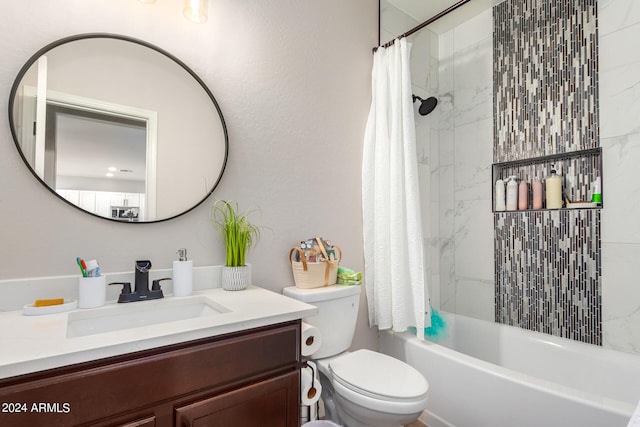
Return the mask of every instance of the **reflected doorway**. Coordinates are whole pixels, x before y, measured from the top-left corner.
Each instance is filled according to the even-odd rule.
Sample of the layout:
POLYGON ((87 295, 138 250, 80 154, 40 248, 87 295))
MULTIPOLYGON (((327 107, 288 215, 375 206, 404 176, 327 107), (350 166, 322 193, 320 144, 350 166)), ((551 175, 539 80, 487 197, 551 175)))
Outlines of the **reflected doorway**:
POLYGON ((69 201, 97 215, 125 221, 137 221, 144 220, 145 206, 141 202, 145 201, 147 123, 142 119, 85 110, 47 103, 46 115, 44 181, 59 194, 69 201))

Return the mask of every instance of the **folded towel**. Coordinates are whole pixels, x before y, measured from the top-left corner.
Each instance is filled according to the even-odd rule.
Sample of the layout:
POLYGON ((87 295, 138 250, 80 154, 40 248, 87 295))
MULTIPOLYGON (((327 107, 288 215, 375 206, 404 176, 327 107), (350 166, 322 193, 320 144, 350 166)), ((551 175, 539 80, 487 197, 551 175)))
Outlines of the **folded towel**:
POLYGON ((337 284, 346 285, 360 285, 362 279, 362 275, 360 272, 356 272, 350 269, 342 267, 338 267, 337 276, 337 284))
POLYGON ((350 286, 353 285, 360 285, 361 283, 360 281, 343 279, 339 278, 337 280, 337 284, 342 285, 350 286))

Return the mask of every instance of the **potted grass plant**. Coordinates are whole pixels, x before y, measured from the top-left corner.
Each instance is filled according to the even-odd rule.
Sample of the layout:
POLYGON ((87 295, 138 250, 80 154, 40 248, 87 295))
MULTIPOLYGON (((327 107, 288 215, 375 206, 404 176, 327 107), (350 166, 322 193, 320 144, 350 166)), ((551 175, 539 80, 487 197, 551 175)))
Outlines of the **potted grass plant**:
POLYGON ((246 262, 247 251, 256 244, 260 236, 260 227, 250 222, 249 215, 254 211, 240 212, 237 202, 218 200, 212 206, 211 216, 216 226, 220 231, 224 238, 226 254, 226 262, 222 272, 222 287, 227 290, 243 290, 251 283, 251 268, 246 262))

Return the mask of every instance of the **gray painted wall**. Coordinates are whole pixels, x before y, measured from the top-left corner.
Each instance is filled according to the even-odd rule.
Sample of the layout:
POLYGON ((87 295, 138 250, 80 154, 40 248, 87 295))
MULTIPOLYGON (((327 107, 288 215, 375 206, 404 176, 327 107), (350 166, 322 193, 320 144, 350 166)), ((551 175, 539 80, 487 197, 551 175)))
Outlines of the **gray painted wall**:
MULTIPOLYGON (((208 219, 212 198, 187 215, 167 222, 140 225, 116 224, 80 212, 58 199, 36 181, 24 165, 13 144, 7 118, 7 98, 16 73, 34 52, 45 45, 70 34, 101 32, 125 34, 160 46, 184 61, 205 81, 218 101, 227 121, 230 149, 226 173, 212 197, 237 200, 244 209, 259 207, 262 211, 261 223, 267 226, 256 249, 249 254, 256 284, 275 291, 294 284, 286 254, 301 239, 321 235, 340 245, 344 254, 343 265, 363 271, 361 212, 361 147, 370 100, 371 48, 377 44, 377 0, 286 1, 282 0, 211 0, 208 23, 196 26, 183 18, 179 0, 146 5, 134 0, 60 0, 53 2, 26 0, 4 5, 0 20, 4 36, 0 42, 3 59, 0 63, 0 127, 0 242, 0 279, 76 274, 75 257, 98 258, 105 272, 131 271, 135 259, 151 259, 157 268, 169 268, 178 248, 187 247, 195 266, 223 264, 224 256, 222 242, 208 219)), ((376 336, 366 322, 366 308, 362 305, 354 346, 376 348, 376 336)))

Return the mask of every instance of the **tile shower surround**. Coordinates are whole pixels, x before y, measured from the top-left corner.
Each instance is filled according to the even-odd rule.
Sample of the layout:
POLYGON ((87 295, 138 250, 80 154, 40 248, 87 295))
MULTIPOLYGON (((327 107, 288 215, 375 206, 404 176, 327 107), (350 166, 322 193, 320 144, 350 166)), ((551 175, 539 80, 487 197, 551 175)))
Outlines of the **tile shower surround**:
MULTIPOLYGON (((597 21, 596 0, 573 1, 508 0, 494 7, 494 163, 500 163, 595 148, 599 147, 597 21)), ((553 210, 494 213, 495 261, 495 318, 498 322, 598 345, 602 344, 601 257, 601 212, 599 209, 553 210)), ((600 173, 601 157, 586 156, 558 161, 570 200, 587 200, 591 190, 591 184, 600 173)), ((531 183, 534 177, 543 178, 549 175, 552 164, 543 162, 501 168, 499 176, 515 175, 531 183)))

